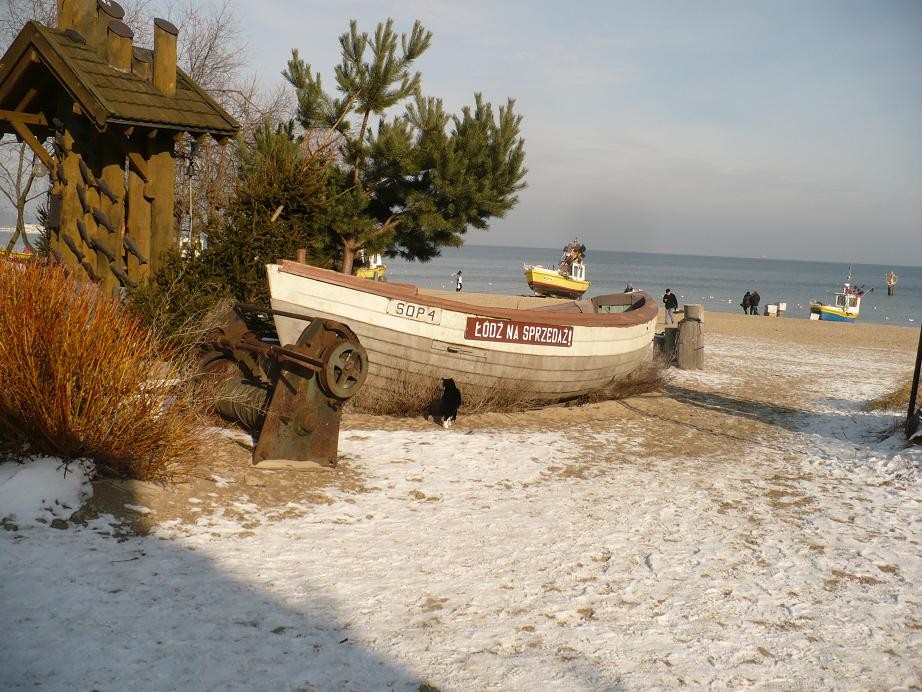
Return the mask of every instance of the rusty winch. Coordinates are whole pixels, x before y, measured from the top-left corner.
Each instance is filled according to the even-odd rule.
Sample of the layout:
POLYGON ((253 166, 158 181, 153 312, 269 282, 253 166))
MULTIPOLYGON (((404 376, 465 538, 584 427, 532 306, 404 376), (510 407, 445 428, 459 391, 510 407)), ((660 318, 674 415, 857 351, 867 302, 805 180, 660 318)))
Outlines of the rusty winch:
POLYGON ((256 306, 237 304, 224 321, 226 326, 210 331, 200 349, 201 370, 218 379, 218 393, 215 408, 222 417, 240 424, 259 436, 253 455, 253 464, 291 466, 310 462, 333 467, 336 462, 342 405, 360 389, 368 370, 368 358, 356 335, 349 327, 339 322, 302 315, 294 315, 256 306), (248 313, 280 314, 297 317, 309 322, 295 344, 279 345, 259 336, 247 326, 243 316, 248 313))

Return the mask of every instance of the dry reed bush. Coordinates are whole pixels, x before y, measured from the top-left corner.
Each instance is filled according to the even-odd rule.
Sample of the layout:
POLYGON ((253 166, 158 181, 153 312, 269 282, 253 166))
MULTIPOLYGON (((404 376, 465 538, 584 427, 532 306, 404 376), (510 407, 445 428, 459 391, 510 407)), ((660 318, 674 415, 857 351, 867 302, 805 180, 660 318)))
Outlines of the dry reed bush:
POLYGON ((882 411, 908 407, 911 391, 912 378, 910 376, 907 380, 890 391, 868 402, 865 407, 867 411, 882 411))
POLYGON ((52 455, 67 460, 84 457, 93 459, 100 475, 162 482, 190 471, 197 457, 201 426, 197 405, 181 372, 165 355, 156 337, 116 301, 102 297, 92 285, 78 283, 59 267, 36 263, 15 268, 5 263, 0 264, 0 372, 4 381, 0 393, 0 441, 7 449, 52 455))
MULTIPOLYGON (((378 415, 405 417, 436 415, 434 407, 441 399, 443 391, 442 381, 427 376, 402 373, 397 379, 380 382, 375 387, 363 386, 356 395, 347 402, 346 410, 351 412, 378 415)), ((462 409, 466 414, 493 412, 514 412, 527 410, 538 405, 540 400, 514 389, 510 386, 490 388, 467 385, 461 387, 463 400, 462 409)))
POLYGON ((388 380, 380 387, 363 386, 353 397, 346 402, 345 410, 353 412, 374 415, 412 417, 424 415, 435 400, 440 400, 442 393, 442 383, 431 378, 401 373, 396 380, 388 380))
POLYGON ((601 389, 582 396, 577 399, 577 404, 587 404, 610 400, 623 399, 654 391, 660 390, 669 379, 668 368, 661 359, 654 359, 643 364, 625 378, 616 381, 601 389))
MULTIPOLYGON (((414 417, 433 413, 433 404, 442 398, 442 381, 421 375, 415 376, 403 373, 397 379, 380 382, 374 387, 363 386, 356 395, 346 404, 346 410, 358 413, 407 417, 414 417)), ((461 386, 462 410, 465 414, 522 412, 548 405, 547 401, 516 388, 509 383, 494 387, 461 386)), ((615 399, 621 399, 661 389, 667 379, 667 369, 660 360, 645 363, 628 376, 601 389, 579 397, 572 402, 580 405, 615 399)))
POLYGON ((504 384, 497 387, 486 387, 470 386, 464 387, 462 392, 463 400, 462 410, 466 414, 495 413, 512 413, 521 412, 547 405, 547 401, 515 388, 510 384, 504 384))

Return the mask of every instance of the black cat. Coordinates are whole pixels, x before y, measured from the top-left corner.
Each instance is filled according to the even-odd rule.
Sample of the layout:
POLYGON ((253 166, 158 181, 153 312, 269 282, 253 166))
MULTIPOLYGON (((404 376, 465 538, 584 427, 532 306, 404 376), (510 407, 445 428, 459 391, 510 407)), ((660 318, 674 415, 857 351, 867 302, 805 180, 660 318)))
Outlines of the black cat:
POLYGON ((462 403, 461 393, 452 378, 443 378, 443 395, 440 404, 440 416, 443 427, 449 428, 456 419, 458 410, 462 403))

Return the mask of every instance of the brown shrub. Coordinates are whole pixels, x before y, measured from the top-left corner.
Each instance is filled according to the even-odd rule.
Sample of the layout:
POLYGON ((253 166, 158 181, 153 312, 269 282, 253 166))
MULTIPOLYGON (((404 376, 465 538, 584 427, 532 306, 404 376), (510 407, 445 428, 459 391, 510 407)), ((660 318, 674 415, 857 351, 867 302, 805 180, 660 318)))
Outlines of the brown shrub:
POLYGON ((427 377, 410 375, 402 371, 396 379, 386 381, 381 386, 371 387, 365 385, 344 405, 347 411, 375 415, 413 417, 424 415, 433 402, 441 398, 442 390, 442 381, 427 377))
POLYGON ((668 366, 660 359, 654 359, 643 364, 626 377, 613 382, 607 386, 578 398, 577 403, 586 404, 627 398, 661 389, 669 379, 668 366))
POLYGON ((0 391, 0 441, 6 448, 56 456, 67 460, 83 457, 94 459, 99 475, 163 481, 192 469, 202 432, 199 414, 188 382, 152 333, 118 303, 99 294, 95 287, 66 276, 62 268, 35 263, 17 268, 5 263, 0 264, 0 372, 4 381, 0 391))
POLYGON ((866 405, 866 409, 870 411, 887 410, 892 410, 900 408, 907 408, 909 403, 911 391, 912 377, 910 376, 901 384, 897 385, 890 391, 870 401, 866 405))
MULTIPOLYGON (((363 386, 347 404, 347 410, 359 413, 408 417, 414 417, 433 413, 433 404, 442 398, 442 380, 420 375, 402 374, 394 380, 379 381, 375 387, 363 386)), ((502 383, 496 387, 481 387, 469 385, 461 387, 463 400, 462 410, 466 414, 472 414, 493 412, 510 413, 526 411, 553 403, 522 391, 509 384, 502 383)), ((578 405, 628 397, 660 389, 667 379, 667 368, 659 361, 651 361, 642 365, 630 375, 594 392, 579 397, 572 402, 578 405)))

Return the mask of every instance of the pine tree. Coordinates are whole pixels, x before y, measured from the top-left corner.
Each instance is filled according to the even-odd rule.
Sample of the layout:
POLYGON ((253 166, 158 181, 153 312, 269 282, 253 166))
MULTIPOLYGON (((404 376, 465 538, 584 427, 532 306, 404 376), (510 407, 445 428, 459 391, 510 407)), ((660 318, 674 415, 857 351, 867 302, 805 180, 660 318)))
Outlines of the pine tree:
POLYGON ((424 260, 437 256, 443 246, 460 246, 468 228, 487 229, 489 219, 501 217, 518 202, 516 193, 525 187, 524 140, 519 136, 521 120, 511 99, 494 114, 493 108, 476 93, 474 107, 464 107, 460 115, 445 114, 441 100, 421 95, 421 76, 411 68, 431 44, 431 35, 418 20, 409 35, 395 33, 392 19, 378 25, 373 36, 359 31, 355 20, 340 38, 343 62, 334 69, 338 99, 325 93, 320 77, 294 51, 283 76, 295 87, 298 101, 298 118, 314 151, 335 151, 334 164, 327 180, 327 197, 332 201, 330 234, 338 240, 341 272, 351 273, 353 261, 360 250, 424 260), (387 111, 401 111, 388 119, 387 111))
POLYGON ((150 323, 157 325, 162 332, 183 342, 189 327, 219 301, 229 298, 246 303, 269 304, 265 264, 283 258, 294 258, 300 248, 306 248, 312 264, 333 268, 338 256, 338 241, 327 231, 337 223, 336 210, 327 197, 328 173, 335 173, 326 159, 306 154, 302 141, 293 134, 293 123, 274 125, 265 122, 254 134, 252 142, 238 142, 239 170, 230 204, 220 219, 207 229, 208 245, 201 253, 185 255, 175 252, 167 256, 150 285, 137 289, 132 296, 133 307, 150 323))

